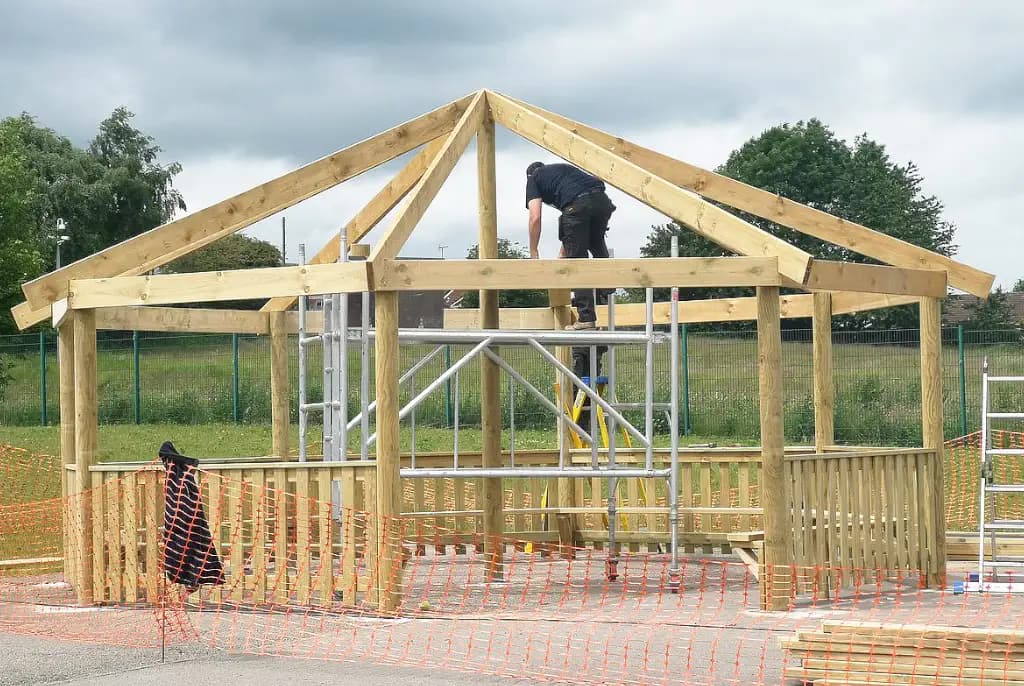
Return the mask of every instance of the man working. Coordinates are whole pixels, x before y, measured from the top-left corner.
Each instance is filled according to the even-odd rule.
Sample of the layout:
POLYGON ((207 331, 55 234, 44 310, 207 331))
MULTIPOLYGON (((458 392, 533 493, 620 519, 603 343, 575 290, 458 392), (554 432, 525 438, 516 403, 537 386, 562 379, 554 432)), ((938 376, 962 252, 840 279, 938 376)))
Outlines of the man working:
MULTIPOLYGON (((573 258, 585 258, 591 255, 596 258, 609 258, 609 253, 605 239, 609 219, 616 208, 606 194, 604 183, 599 179, 571 165, 563 163, 545 165, 541 162, 534 162, 527 167, 526 202, 529 213, 529 244, 531 258, 538 259, 541 230, 541 216, 542 204, 547 204, 560 210, 558 238, 562 243, 560 257, 573 258)), ((596 327, 595 294, 593 288, 574 291, 574 299, 578 314, 577 322, 565 328, 573 330, 592 329, 596 327)))

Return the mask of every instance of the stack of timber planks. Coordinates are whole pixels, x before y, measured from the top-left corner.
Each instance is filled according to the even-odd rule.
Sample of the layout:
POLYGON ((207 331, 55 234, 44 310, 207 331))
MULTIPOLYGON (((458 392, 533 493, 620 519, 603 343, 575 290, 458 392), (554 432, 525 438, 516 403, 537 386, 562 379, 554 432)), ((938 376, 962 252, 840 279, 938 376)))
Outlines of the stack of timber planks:
POLYGON ((916 686, 1024 686, 1024 631, 984 629, 929 625, 891 624, 849 621, 824 622, 819 632, 801 632, 781 642, 786 654, 785 678, 816 686, 862 686, 888 684, 916 686))

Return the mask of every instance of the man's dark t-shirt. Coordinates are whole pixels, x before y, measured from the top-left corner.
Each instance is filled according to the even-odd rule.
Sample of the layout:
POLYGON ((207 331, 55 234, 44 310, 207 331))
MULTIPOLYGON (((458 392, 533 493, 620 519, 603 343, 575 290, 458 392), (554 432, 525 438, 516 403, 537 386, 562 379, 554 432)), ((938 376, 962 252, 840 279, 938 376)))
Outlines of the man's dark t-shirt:
POLYGON ((562 210, 585 191, 605 190, 605 185, 601 180, 569 164, 557 163, 543 165, 527 180, 526 191, 526 201, 527 207, 531 200, 539 198, 546 204, 562 210))

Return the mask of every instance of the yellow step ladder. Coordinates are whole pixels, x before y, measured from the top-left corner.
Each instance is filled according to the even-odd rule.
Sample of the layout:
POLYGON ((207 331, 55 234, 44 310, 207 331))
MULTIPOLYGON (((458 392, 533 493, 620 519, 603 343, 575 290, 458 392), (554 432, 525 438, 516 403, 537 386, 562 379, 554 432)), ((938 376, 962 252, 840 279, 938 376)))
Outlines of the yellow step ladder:
MULTIPOLYGON (((583 412, 588 407, 589 399, 582 389, 578 389, 571 406, 567 402, 564 408, 566 414, 573 422, 578 424, 583 412)), ((608 426, 603 408, 596 404, 592 404, 595 411, 601 440, 600 445, 607 450, 609 443, 608 426)), ((582 448, 586 447, 582 436, 570 427, 569 438, 573 448, 582 448)), ((595 383, 595 391, 603 398, 608 382, 607 376, 598 376, 595 383)), ((648 501, 646 485, 644 479, 638 480, 640 504, 646 505, 648 501)), ((622 442, 618 444, 631 449, 632 443, 628 432, 624 427, 619 426, 622 442)), ((622 514, 620 518, 620 530, 624 531, 628 530, 628 515, 622 514)), ((548 490, 545 486, 541 499, 540 508, 546 508, 548 503, 548 490)), ((556 382, 554 388, 557 399, 562 397, 560 384, 556 382)), ((525 548, 527 553, 533 552, 533 543, 528 543, 525 548)), ((607 514, 603 514, 602 519, 606 529, 608 525, 607 514)), ((547 529, 547 517, 545 514, 542 518, 544 528, 547 529)), ((584 376, 581 380, 589 385, 590 380, 589 376, 584 376)), ((586 430, 590 427, 580 427, 586 430)))

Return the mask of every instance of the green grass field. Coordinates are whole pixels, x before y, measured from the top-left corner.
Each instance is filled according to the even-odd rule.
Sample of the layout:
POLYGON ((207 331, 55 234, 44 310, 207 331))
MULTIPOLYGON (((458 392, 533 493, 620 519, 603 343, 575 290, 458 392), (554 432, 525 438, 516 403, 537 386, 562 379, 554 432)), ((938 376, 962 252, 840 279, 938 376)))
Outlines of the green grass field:
MULTIPOLYGON (((266 337, 243 337, 239 340, 237 398, 232 394, 235 376, 230 336, 141 336, 138 409, 142 423, 226 426, 236 418, 254 433, 270 420, 269 347, 266 337)), ((908 332, 835 333, 836 432, 839 442, 912 446, 920 441, 920 391, 918 351, 908 332)), ((698 434, 729 437, 756 442, 758 433, 756 343, 752 334, 690 334, 688 345, 688 407, 693 430, 698 434)), ((8 427, 39 425, 41 410, 39 337, 0 337, 0 355, 10 362, 10 380, 0 398, 0 442, 8 427)), ((135 418, 135 379, 131 338, 102 339, 98 358, 100 419, 103 424, 131 424, 135 418)), ((783 344, 786 439, 792 443, 808 442, 813 433, 811 343, 790 341, 783 344)), ((980 336, 968 336, 965 359, 968 432, 977 424, 981 360, 987 355, 1001 374, 1024 374, 1024 347, 1017 343, 982 344, 980 336)), ((962 434, 959 364, 956 345, 947 345, 943 350, 944 400, 947 437, 962 434)), ((642 349, 620 347, 616 365, 620 400, 641 401, 643 386, 642 349)), ((444 429, 452 424, 454 409, 454 384, 438 390, 416 411, 419 428, 444 429)), ((460 375, 459 419, 463 427, 479 425, 479 365, 471 362, 460 375)), ((550 390, 553 373, 530 349, 509 347, 503 351, 510 363, 542 390, 550 390)), ((516 391, 515 423, 520 429, 551 430, 554 418, 520 387, 516 391)), ((658 345, 655 360, 656 400, 668 400, 669 346, 658 345)), ((46 378, 48 422, 57 422, 57 367, 51 339, 46 378)), ((350 411, 357 411, 359 359, 354 353, 350 361, 353 389, 349 399, 350 411)), ((419 389, 444 368, 444 356, 438 356, 418 376, 419 389)), ((406 369, 431 348, 403 347, 402 368, 406 369)), ((510 421, 509 388, 503 387, 503 408, 506 424, 510 421)), ((1019 406, 1023 400, 1008 389, 1000 401, 1019 406)), ((320 394, 320 379, 310 375, 310 398, 320 394)), ((319 352, 312 350, 310 368, 319 366, 319 352)), ((292 379, 297 378, 297 360, 293 350, 292 379)), ((663 416, 656 416, 659 430, 667 429, 663 416)), ((457 359, 462 351, 453 347, 450 359, 457 359)), ((407 399, 415 390, 409 386, 402 392, 407 399)))
MULTIPOLYGON (((210 424, 206 425, 158 424, 136 425, 100 425, 99 430, 99 462, 129 461, 147 461, 155 458, 162 441, 171 440, 182 453, 202 458, 264 456, 270 453, 271 433, 269 425, 210 424)), ((0 442, 46 455, 58 455, 60 439, 58 427, 3 427, 0 442)), ((416 436, 417 452, 451 451, 453 442, 452 430, 418 427, 416 436)), ((515 444, 517 449, 541 449, 556 447, 556 433, 552 430, 525 429, 516 431, 515 444)), ((461 451, 476 451, 481 449, 481 432, 477 429, 460 430, 459 443, 461 451)), ((716 442, 720 445, 750 444, 719 438, 686 435, 680 445, 716 442)), ((411 431, 403 427, 401 439, 403 451, 411 448, 411 431)), ((297 426, 291 426, 292 454, 297 452, 297 426)), ((668 436, 659 436, 656 444, 668 446, 668 436)), ((503 446, 508 447, 509 434, 507 430, 503 437, 503 446)), ((350 447, 355 451, 358 439, 354 436, 350 447)), ((310 435, 319 442, 320 434, 316 431, 310 435)))

